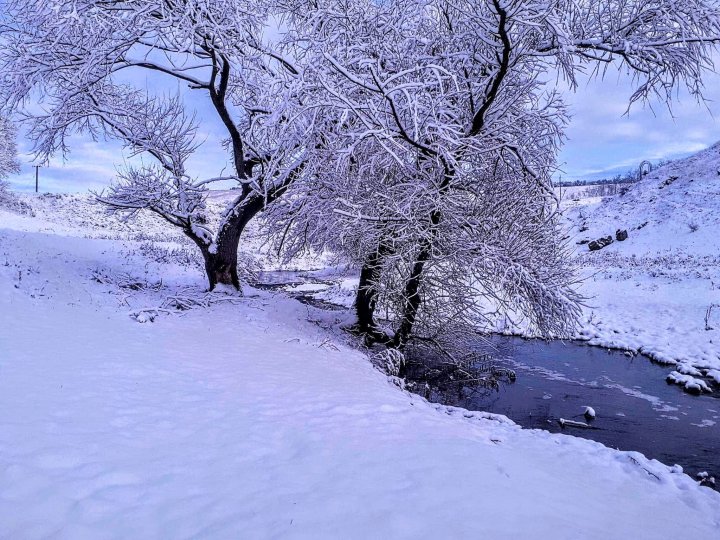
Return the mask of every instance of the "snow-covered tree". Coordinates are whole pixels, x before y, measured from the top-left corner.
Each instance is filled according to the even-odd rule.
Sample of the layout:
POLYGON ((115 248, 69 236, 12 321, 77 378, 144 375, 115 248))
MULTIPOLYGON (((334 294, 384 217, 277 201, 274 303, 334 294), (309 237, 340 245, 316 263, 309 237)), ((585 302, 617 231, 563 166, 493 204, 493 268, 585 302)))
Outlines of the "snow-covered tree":
POLYGON ((0 52, 2 109, 26 121, 39 159, 67 149, 67 136, 77 131, 119 139, 136 152, 151 154, 156 160, 155 166, 129 171, 101 200, 119 210, 150 209, 178 227, 202 249, 211 289, 219 282, 239 287, 237 268, 238 242, 247 223, 280 195, 302 171, 302 153, 312 146, 311 125, 292 107, 298 104, 299 68, 287 56, 266 36, 272 3, 252 0, 72 0, 9 0, 3 4, 3 23, 0 30, 3 47, 0 52), (213 179, 190 179, 184 164, 197 147, 195 122, 179 98, 150 92, 146 80, 137 73, 170 78, 187 85, 192 91, 204 94, 224 128, 234 169, 213 179), (206 186, 216 179, 237 181, 238 194, 225 213, 218 230, 213 234, 205 225, 202 210, 206 186))
POLYGON ((703 72, 711 66, 711 48, 720 36, 717 3, 706 0, 348 0, 73 0, 10 0, 4 4, 0 57, 2 110, 25 117, 40 158, 66 149, 67 135, 79 129, 98 137, 117 137, 134 151, 152 155, 156 165, 128 171, 102 200, 122 212, 148 208, 180 228, 202 249, 211 289, 219 282, 237 285, 237 246, 246 224, 261 211, 285 200, 273 213, 282 246, 290 252, 306 244, 329 247, 363 265, 357 303, 360 329, 401 348, 419 325, 431 333, 439 316, 477 322, 499 306, 506 314, 521 313, 542 333, 563 333, 577 311, 557 222, 557 205, 550 182, 565 117, 563 104, 553 92, 554 77, 563 76, 574 86, 582 71, 602 75, 605 66, 614 62, 637 77, 633 102, 657 95, 666 102, 681 83, 700 96, 703 72), (133 71, 168 76, 204 95, 226 131, 234 170, 217 178, 191 179, 185 162, 198 147, 196 122, 178 97, 160 95, 134 83, 133 71), (236 180, 240 192, 226 212, 217 231, 210 230, 203 212, 207 186, 217 179, 236 180), (373 316, 379 300, 393 316, 392 336, 378 328, 373 316), (284 38, 271 40, 269 27, 283 28, 284 38))
POLYGON ((580 72, 600 74, 612 62, 633 74, 637 84, 631 102, 658 96, 665 103, 682 83, 697 96, 702 92, 702 73, 710 67, 712 47, 720 35, 717 4, 701 0, 601 1, 559 0, 396 0, 389 2, 358 0, 352 3, 331 1, 296 15, 318 35, 308 35, 324 60, 314 75, 324 92, 327 105, 343 112, 335 128, 337 146, 327 153, 327 169, 308 185, 298 182, 290 191, 297 194, 273 210, 283 247, 290 252, 309 243, 339 251, 363 265, 356 305, 360 329, 372 338, 402 347, 413 333, 436 334, 439 321, 480 322, 497 309, 509 316, 525 316, 540 334, 563 334, 571 327, 578 310, 557 219, 557 205, 550 180, 564 123, 564 107, 552 90, 558 73, 575 86, 580 72), (373 312, 382 304, 391 319, 391 333, 377 327, 373 312))
POLYGON ((20 171, 20 164, 18 160, 17 153, 16 130, 13 124, 6 118, 0 117, 0 181, 10 175, 20 171))

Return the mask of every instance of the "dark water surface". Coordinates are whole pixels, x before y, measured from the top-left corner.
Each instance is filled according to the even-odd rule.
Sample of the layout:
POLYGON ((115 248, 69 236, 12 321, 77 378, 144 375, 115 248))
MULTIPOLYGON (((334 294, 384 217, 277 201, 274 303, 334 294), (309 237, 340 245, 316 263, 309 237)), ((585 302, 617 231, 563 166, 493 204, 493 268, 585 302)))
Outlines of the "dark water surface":
POLYGON ((716 478, 720 477, 720 401, 718 391, 700 396, 688 395, 680 387, 665 383, 665 376, 672 370, 672 366, 660 366, 641 356, 629 358, 624 353, 572 342, 530 340, 494 335, 487 343, 476 343, 474 347, 493 356, 496 366, 515 370, 517 377, 515 383, 501 384, 498 391, 461 390, 457 392, 432 392, 431 400, 475 410, 482 410, 505 415, 525 428, 538 428, 592 439, 614 448, 637 451, 670 465, 678 463, 691 475, 706 470, 716 478), (597 417, 589 423, 594 429, 560 427, 558 419, 586 421, 582 414, 586 406, 592 406, 597 417))

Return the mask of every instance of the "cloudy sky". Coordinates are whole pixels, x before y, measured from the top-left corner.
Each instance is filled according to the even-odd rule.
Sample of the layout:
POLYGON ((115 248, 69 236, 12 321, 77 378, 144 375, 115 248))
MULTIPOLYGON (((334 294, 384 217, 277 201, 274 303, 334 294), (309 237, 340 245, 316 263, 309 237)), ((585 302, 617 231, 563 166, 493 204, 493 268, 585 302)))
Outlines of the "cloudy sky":
MULTIPOLYGON (((663 104, 653 103, 651 107, 637 104, 626 115, 628 100, 632 92, 631 80, 614 73, 601 81, 583 81, 575 92, 564 92, 573 118, 567 130, 567 139, 560 155, 563 179, 589 179, 606 177, 635 168, 644 160, 656 161, 660 159, 681 157, 700 150, 720 140, 720 75, 711 75, 706 82, 706 101, 703 105, 681 92, 670 110, 663 104)), ((63 160, 62 156, 55 157, 48 166, 40 169, 40 190, 52 192, 82 192, 91 189, 99 190, 108 185, 119 169, 129 157, 117 142, 97 141, 78 135, 70 143, 71 153, 63 160)), ((222 128, 206 102, 198 92, 189 92, 187 99, 189 106, 197 109, 201 124, 201 136, 206 141, 190 165, 191 172, 200 177, 216 176, 229 165, 228 154, 222 147, 222 128)), ((21 134, 19 140, 23 169, 21 174, 10 179, 16 189, 34 190, 34 169, 31 165, 30 144, 21 134)), ((156 86, 158 81, 145 81, 145 84, 156 86)), ((169 91, 185 90, 166 86, 169 91)))
POLYGON ((712 74, 705 79, 704 104, 681 91, 674 101, 671 111, 664 103, 652 102, 645 106, 636 103, 626 115, 629 100, 632 90, 632 80, 616 74, 601 81, 585 82, 573 93, 566 93, 566 100, 574 117, 567 130, 567 139, 560 156, 566 178, 598 178, 637 167, 644 160, 655 161, 680 157, 702 150, 720 140, 720 75, 712 74))

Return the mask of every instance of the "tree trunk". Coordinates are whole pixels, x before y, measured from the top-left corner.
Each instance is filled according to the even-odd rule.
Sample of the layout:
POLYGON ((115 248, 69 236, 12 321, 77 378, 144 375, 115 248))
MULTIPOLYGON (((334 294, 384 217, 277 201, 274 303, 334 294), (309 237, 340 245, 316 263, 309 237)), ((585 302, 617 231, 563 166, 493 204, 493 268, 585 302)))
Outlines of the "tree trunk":
POLYGON ((419 251, 410 276, 406 284, 403 297, 404 297, 403 315, 394 337, 393 344, 396 348, 401 349, 405 346, 412 332, 413 327, 416 320, 418 309, 421 303, 420 288, 422 281, 422 277, 425 266, 430 257, 432 245, 432 241, 428 239, 421 242, 419 251))
POLYGON ((380 279, 383 259, 392 251, 386 242, 380 241, 377 249, 369 254, 361 270, 360 279, 355 302, 355 307, 357 318, 357 328, 360 333, 366 336, 367 340, 371 342, 389 343, 391 339, 377 327, 374 317, 378 295, 377 284, 380 279))
POLYGON ((240 287, 237 265, 237 258, 241 236, 247 224, 265 208, 266 204, 272 203, 286 192, 290 185, 302 172, 305 166, 303 162, 292 170, 282 184, 270 190, 264 195, 257 193, 245 192, 236 199, 233 208, 224 216, 212 247, 203 244, 201 239, 197 238, 192 231, 186 231, 187 235, 197 243, 201 249, 204 257, 206 274, 211 292, 219 284, 231 285, 239 291, 240 287))
POLYGON ((205 269, 210 291, 214 290, 218 284, 228 285, 240 290, 238 271, 238 254, 240 238, 246 226, 264 207, 264 197, 257 195, 252 195, 244 199, 239 200, 231 211, 224 217, 212 246, 207 245, 191 231, 185 232, 201 249, 205 264, 205 269))
MULTIPOLYGON (((413 266, 411 274, 406 284, 403 297, 404 298, 403 315, 394 337, 393 345, 401 351, 410 337, 417 317, 417 313, 421 302, 420 289, 425 266, 431 256, 434 243, 438 232, 438 228, 443 218, 441 211, 437 208, 429 215, 429 227, 426 235, 419 243, 419 250, 413 266)), ((439 196, 445 195, 455 175, 455 170, 453 166, 442 159, 445 168, 443 180, 439 188, 439 196)))
POLYGON ((240 286, 237 268, 237 258, 238 244, 227 243, 215 252, 211 252, 207 249, 203 250, 205 265, 206 276, 208 280, 210 291, 214 290, 218 284, 229 285, 239 290, 240 286))

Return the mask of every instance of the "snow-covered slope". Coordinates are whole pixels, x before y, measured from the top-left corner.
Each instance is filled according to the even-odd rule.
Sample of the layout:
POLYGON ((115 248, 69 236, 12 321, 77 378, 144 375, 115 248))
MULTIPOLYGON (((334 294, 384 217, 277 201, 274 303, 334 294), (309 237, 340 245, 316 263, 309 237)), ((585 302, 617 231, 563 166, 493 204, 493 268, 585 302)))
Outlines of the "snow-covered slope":
MULTIPOLYGON (((91 194, 49 194, 16 193, 11 195, 27 210, 23 212, 6 212, 3 219, 17 229, 40 230, 47 232, 96 238, 165 241, 190 244, 179 229, 169 227, 160 217, 148 212, 138 212, 130 217, 122 214, 108 214, 106 206, 96 202, 91 194)), ((225 204, 230 200, 232 192, 223 191, 208 200, 208 216, 216 221, 225 204)), ((0 201, 0 209, 9 209, 0 201)))
POLYGON ((615 243, 608 251, 637 256, 656 256, 665 252, 676 251, 697 257, 720 255, 720 168, 720 142, 712 147, 686 158, 672 162, 649 173, 638 183, 629 185, 625 194, 607 198, 598 204, 573 209, 570 214, 578 239, 595 239, 601 236, 614 235, 617 229, 628 229, 629 241, 615 243))
POLYGON ((697 154, 661 167, 647 175, 624 194, 593 202, 581 201, 567 211, 574 242, 581 242, 615 234, 618 229, 628 230, 628 240, 616 241, 599 251, 590 252, 586 244, 578 244, 577 258, 585 281, 580 286, 588 297, 588 307, 581 336, 594 344, 640 351, 660 361, 698 367, 710 378, 720 366, 720 143, 697 154))
POLYGON ((0 210, 0 538, 462 538, 595 539, 717 538, 720 531, 720 494, 700 486, 677 469, 575 437, 523 430, 503 419, 434 405, 396 388, 362 356, 322 328, 322 316, 291 300, 250 289, 244 298, 202 296, 202 276, 185 266, 146 259, 135 241, 90 238, 43 221, 19 220, 0 210), (127 315, 184 294, 204 297, 205 307, 159 316, 154 323, 140 324, 127 315))
MULTIPOLYGON (((169 226, 162 218, 148 211, 139 212, 129 215, 121 213, 109 214, 106 206, 97 202, 92 194, 53 194, 11 193, 17 204, 6 204, 0 197, 0 209, 3 213, 0 225, 29 232, 41 232, 66 236, 139 242, 144 251, 154 251, 159 258, 181 259, 201 273, 203 269, 202 257, 193 242, 183 235, 180 229, 169 226), (163 256, 162 251, 171 252, 169 256, 163 256), (17 211, 18 204, 23 208, 23 212, 17 211)), ((261 259, 263 270, 317 269, 326 260, 322 256, 308 255, 289 262, 283 261, 270 249, 256 222, 251 222, 245 232, 240 248, 241 254, 247 266, 257 269, 256 259, 261 259)), ((233 190, 213 190, 208 195, 206 206, 208 223, 211 229, 215 229, 223 212, 238 194, 233 190)))

